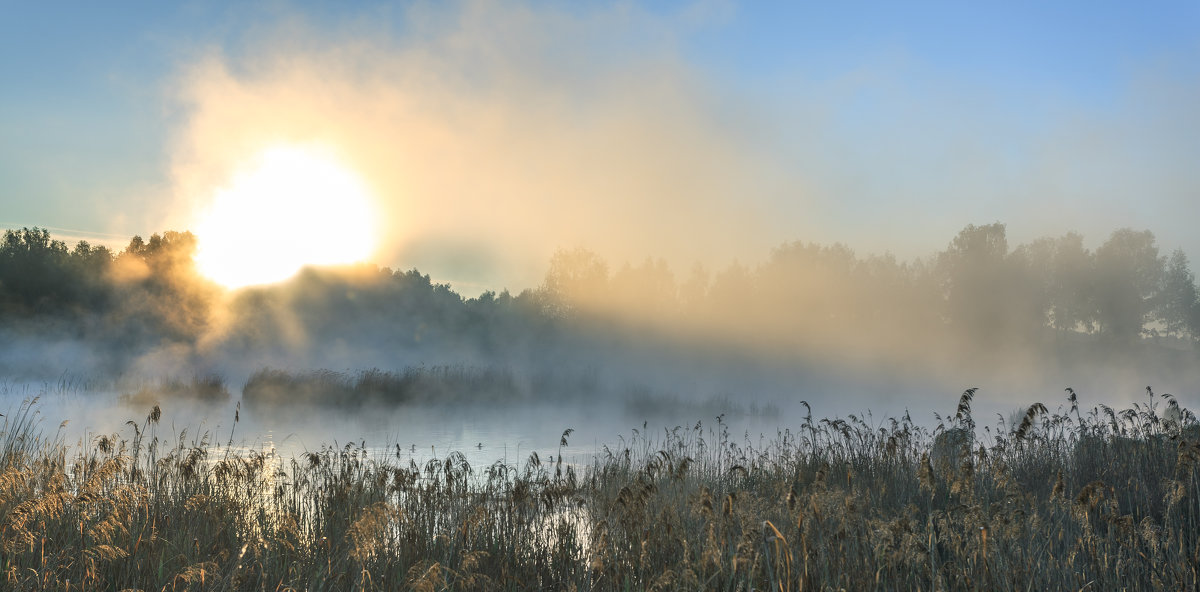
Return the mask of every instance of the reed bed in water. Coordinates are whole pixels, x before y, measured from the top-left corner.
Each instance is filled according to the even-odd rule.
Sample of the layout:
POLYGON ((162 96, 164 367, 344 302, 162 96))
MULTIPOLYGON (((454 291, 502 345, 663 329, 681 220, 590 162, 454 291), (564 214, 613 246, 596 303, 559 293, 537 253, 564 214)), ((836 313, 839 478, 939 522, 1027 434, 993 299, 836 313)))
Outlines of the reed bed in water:
POLYGON ((1195 417, 1149 392, 1147 402, 1119 412, 1102 406, 1081 414, 1073 395, 1056 413, 1036 404, 1015 421, 978 429, 970 412, 972 391, 965 392, 956 411, 930 431, 903 417, 874 424, 870 418, 812 419, 763 441, 731 436, 722 420, 651 434, 637 430, 581 467, 533 454, 521 463, 471 467, 458 453, 417 465, 371 455, 359 446, 329 447, 287 460, 268 453, 236 454, 201 437, 159 438, 157 410, 118 433, 72 447, 42 436, 27 405, 6 418, 0 441, 0 588, 17 590, 743 590, 1196 589, 1200 503, 1196 467, 1200 454, 1195 417))
POLYGON ((250 405, 306 404, 339 406, 373 404, 399 405, 404 404, 450 404, 463 401, 512 400, 523 394, 513 374, 508 369, 493 367, 438 366, 432 367, 414 366, 397 372, 374 369, 353 373, 324 370, 296 372, 267 368, 254 372, 243 387, 243 399, 250 405))

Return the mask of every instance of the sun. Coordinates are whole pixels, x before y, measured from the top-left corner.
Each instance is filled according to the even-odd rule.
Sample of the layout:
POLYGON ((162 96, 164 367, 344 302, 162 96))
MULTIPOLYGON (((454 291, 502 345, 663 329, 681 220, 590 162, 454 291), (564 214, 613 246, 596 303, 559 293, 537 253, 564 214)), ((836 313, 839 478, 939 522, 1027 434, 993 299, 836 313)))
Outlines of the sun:
POLYGON ((267 149, 233 175, 228 184, 214 192, 210 206, 201 215, 194 229, 198 242, 195 262, 200 273, 229 289, 287 280, 306 265, 331 265, 358 262, 370 256, 376 244, 373 199, 364 180, 329 151, 320 147, 288 145, 267 149))

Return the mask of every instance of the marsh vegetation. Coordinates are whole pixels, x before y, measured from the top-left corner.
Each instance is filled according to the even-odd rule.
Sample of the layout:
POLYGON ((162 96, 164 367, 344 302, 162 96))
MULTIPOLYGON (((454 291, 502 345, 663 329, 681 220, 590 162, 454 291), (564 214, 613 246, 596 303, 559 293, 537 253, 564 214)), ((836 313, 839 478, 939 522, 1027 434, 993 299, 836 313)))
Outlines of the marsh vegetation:
POLYGON ((158 407, 120 431, 70 445, 42 429, 31 402, 5 417, 0 442, 0 564, 7 589, 278 590, 525 590, 1084 589, 1193 589, 1200 550, 1200 431, 1193 416, 1168 396, 1153 395, 1127 409, 1080 409, 1074 393, 1056 410, 1033 404, 1017 421, 979 427, 971 414, 972 389, 936 427, 923 427, 909 417, 822 419, 812 417, 763 441, 736 437, 722 419, 656 432, 636 430, 604 447, 586 463, 564 463, 573 430, 564 430, 557 454, 474 467, 455 451, 420 464, 359 446, 325 447, 291 458, 224 447, 207 434, 162 436, 158 407))

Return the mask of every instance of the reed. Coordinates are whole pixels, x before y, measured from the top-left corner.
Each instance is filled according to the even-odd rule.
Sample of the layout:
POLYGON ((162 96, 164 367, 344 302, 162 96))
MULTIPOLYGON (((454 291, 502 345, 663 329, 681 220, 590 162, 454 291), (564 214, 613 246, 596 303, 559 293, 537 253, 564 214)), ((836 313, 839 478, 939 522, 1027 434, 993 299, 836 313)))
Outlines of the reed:
POLYGON ((419 464, 370 452, 363 445, 327 446, 297 458, 281 458, 268 451, 233 453, 212 444, 208 435, 163 437, 157 409, 118 432, 71 445, 41 434, 34 400, 4 418, 0 444, 0 587, 11 590, 717 590, 1196 589, 1200 538, 1200 442, 1195 418, 1175 404, 1157 405, 1157 395, 1131 409, 1079 411, 1073 391, 1068 411, 1035 404, 1014 426, 1002 423, 930 462, 940 435, 975 425, 970 412, 971 393, 962 398, 948 425, 928 430, 905 417, 874 423, 859 417, 813 420, 760 441, 732 438, 723 420, 649 434, 643 426, 581 467, 561 462, 572 431, 563 431, 556 460, 531 455, 525 462, 474 467, 457 452, 419 464))

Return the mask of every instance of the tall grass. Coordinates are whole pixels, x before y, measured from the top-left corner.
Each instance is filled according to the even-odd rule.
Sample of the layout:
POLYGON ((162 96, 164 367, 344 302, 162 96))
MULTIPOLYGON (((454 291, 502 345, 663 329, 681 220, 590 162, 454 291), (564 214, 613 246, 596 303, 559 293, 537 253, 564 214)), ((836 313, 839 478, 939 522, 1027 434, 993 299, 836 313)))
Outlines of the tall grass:
POLYGON ((118 385, 122 392, 118 398, 121 403, 132 406, 138 405, 147 407, 167 401, 178 400, 186 400, 209 403, 220 403, 230 400, 230 394, 223 377, 213 374, 201 375, 197 374, 186 380, 175 378, 161 378, 150 381, 138 381, 131 384, 118 385))
POLYGON ((906 416, 875 423, 870 418, 812 419, 760 442, 731 436, 723 420, 650 434, 637 429, 580 467, 563 461, 571 430, 564 431, 557 455, 474 468, 457 452, 420 464, 370 453, 361 446, 328 447, 286 460, 270 452, 236 453, 210 443, 207 436, 160 437, 157 408, 118 434, 103 435, 73 447, 41 436, 30 404, 6 418, 0 440, 0 588, 18 590, 738 590, 1197 589, 1200 441, 1194 416, 1148 391, 1147 402, 1119 412, 1102 406, 1082 414, 1074 394, 1056 412, 1035 404, 1016 422, 957 432, 975 426, 969 390, 953 415, 931 430, 906 416), (936 447, 958 449, 963 454, 941 454, 930 460, 936 447))

